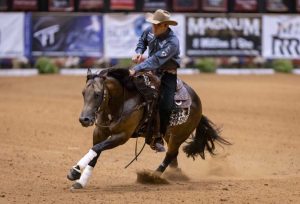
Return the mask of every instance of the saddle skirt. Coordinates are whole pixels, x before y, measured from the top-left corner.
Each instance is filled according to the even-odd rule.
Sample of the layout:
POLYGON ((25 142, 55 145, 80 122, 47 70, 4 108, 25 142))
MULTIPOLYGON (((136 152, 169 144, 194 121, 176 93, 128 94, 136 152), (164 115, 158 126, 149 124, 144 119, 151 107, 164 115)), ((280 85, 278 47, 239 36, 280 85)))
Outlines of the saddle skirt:
POLYGON ((192 103, 191 98, 184 84, 181 79, 177 78, 177 85, 176 92, 174 97, 175 105, 176 103, 176 108, 188 108, 190 107, 192 103))
POLYGON ((181 79, 177 78, 177 87, 176 92, 174 98, 175 106, 172 111, 170 118, 169 124, 170 126, 174 126, 182 124, 186 122, 187 121, 190 114, 190 107, 192 103, 191 97, 183 83, 181 79))

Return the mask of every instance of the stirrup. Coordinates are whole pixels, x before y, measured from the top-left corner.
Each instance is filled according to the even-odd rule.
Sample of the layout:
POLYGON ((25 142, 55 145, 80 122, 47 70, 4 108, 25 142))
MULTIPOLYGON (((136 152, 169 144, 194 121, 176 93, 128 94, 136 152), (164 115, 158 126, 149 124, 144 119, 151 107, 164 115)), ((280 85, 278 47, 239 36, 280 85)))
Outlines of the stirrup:
POLYGON ((161 137, 154 137, 150 145, 151 149, 155 150, 157 152, 164 152, 166 151, 164 145, 163 138, 161 137))
POLYGON ((164 146, 163 145, 159 143, 155 143, 154 146, 155 149, 153 149, 157 151, 155 152, 165 152, 166 151, 164 146))

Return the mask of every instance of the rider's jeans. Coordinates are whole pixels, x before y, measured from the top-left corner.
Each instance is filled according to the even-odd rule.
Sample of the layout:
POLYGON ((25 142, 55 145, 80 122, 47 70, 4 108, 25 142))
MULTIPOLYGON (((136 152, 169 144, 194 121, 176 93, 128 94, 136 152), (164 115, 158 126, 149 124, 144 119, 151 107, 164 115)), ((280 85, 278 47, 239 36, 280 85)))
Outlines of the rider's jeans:
POLYGON ((170 117, 172 110, 174 106, 174 96, 176 91, 177 81, 177 76, 178 75, 165 72, 162 76, 161 80, 160 91, 159 109, 160 119, 160 133, 165 134, 167 127, 169 124, 170 117))

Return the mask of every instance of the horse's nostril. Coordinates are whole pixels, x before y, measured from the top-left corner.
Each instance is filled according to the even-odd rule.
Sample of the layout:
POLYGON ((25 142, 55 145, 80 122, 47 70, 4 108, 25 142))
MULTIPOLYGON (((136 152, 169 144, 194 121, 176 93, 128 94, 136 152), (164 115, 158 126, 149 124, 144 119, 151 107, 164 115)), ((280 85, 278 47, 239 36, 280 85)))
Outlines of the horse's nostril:
POLYGON ((89 122, 91 120, 89 118, 85 117, 80 117, 79 120, 81 123, 85 122, 89 122))

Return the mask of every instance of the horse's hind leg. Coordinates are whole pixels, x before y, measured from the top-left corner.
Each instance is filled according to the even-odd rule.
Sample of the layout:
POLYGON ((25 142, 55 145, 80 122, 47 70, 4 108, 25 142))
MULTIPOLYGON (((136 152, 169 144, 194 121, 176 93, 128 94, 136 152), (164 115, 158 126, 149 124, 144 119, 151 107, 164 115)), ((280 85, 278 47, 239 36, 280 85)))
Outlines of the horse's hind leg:
POLYGON ((156 173, 159 175, 161 175, 166 169, 169 165, 175 168, 178 167, 177 157, 178 155, 178 151, 181 144, 182 143, 180 143, 174 139, 175 138, 171 136, 168 141, 168 149, 165 157, 163 161, 156 170, 156 173))
POLYGON ((166 155, 163 161, 156 170, 156 172, 159 176, 160 175, 163 173, 173 160, 177 158, 178 152, 176 154, 172 154, 166 153, 166 155))
POLYGON ((169 166, 171 168, 177 169, 178 167, 178 161, 176 156, 171 162, 169 166))

